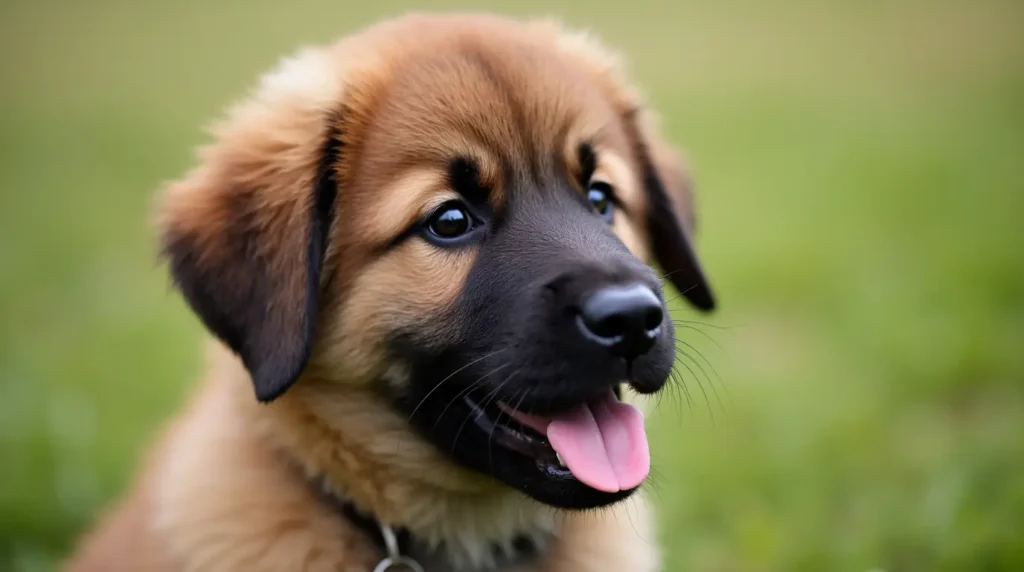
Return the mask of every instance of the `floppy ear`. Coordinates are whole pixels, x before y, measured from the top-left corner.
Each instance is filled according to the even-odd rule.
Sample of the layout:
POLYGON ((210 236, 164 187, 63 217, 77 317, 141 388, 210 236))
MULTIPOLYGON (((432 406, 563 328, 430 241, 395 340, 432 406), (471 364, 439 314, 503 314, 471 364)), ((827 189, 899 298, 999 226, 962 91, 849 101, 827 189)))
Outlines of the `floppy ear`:
POLYGON ((647 200, 647 224, 653 251, 668 278, 682 295, 693 305, 703 311, 714 310, 715 300, 693 245, 692 237, 695 219, 690 177, 680 156, 670 145, 662 140, 653 126, 645 124, 637 111, 628 112, 627 125, 633 142, 635 157, 641 171, 642 182, 647 200))
POLYGON ((256 98, 237 108, 215 132, 216 142, 202 152, 200 165, 183 180, 170 185, 164 192, 159 216, 163 257, 168 260, 174 282, 206 327, 240 357, 251 376, 259 401, 271 401, 283 393, 299 376, 308 360, 317 319, 321 272, 337 189, 337 172, 341 145, 337 120, 320 105, 313 105, 294 94, 278 93, 271 97, 256 98))

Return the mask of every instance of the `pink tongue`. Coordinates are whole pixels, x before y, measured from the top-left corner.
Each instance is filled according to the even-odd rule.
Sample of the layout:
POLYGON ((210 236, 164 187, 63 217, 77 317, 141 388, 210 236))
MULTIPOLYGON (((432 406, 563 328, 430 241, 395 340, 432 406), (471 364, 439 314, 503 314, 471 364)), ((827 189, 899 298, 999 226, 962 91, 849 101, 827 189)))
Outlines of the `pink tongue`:
POLYGON ((650 469, 650 453, 642 414, 636 407, 620 402, 611 391, 605 397, 579 406, 568 412, 552 418, 546 429, 547 439, 572 473, 579 481, 595 489, 607 492, 614 492, 635 488, 646 478, 650 469))

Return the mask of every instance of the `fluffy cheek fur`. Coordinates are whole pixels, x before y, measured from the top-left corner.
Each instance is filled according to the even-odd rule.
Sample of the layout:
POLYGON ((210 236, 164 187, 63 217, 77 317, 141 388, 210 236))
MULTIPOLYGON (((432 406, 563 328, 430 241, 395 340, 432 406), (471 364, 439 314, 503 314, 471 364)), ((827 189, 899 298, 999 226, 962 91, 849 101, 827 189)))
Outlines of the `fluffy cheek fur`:
POLYGON ((387 354, 388 342, 394 334, 414 329, 420 333, 427 331, 439 346, 451 341, 454 328, 443 319, 430 320, 455 303, 475 258, 473 251, 468 249, 446 250, 433 246, 415 235, 367 264, 353 280, 341 287, 346 292, 338 292, 330 298, 342 300, 325 312, 321 322, 321 332, 311 365, 317 376, 352 385, 364 385, 380 379, 400 385, 408 377, 401 364, 394 363, 387 354), (340 370, 337 364, 346 364, 340 370))

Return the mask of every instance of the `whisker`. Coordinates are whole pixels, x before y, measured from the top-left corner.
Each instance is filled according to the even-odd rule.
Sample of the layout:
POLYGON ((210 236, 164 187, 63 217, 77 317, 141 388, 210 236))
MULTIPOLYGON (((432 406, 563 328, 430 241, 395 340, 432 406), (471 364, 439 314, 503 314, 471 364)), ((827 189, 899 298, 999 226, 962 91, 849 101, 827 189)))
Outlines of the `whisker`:
POLYGON ((664 502, 665 478, 664 474, 654 466, 652 466, 648 476, 644 483, 644 492, 651 495, 660 503, 664 502))
MULTIPOLYGON (((504 380, 495 388, 491 391, 482 399, 481 408, 485 408, 493 402, 497 397, 501 389, 519 373, 521 369, 514 372, 504 380)), ((501 416, 506 414, 503 409, 499 409, 499 413, 495 419, 495 426, 500 420, 501 416)), ((521 405, 523 398, 521 397, 517 403, 516 410, 521 405)), ((515 395, 513 395, 511 399, 515 399, 515 395)))
POLYGON ((451 399, 442 410, 435 421, 434 427, 436 428, 437 424, 452 404, 472 390, 480 386, 486 379, 488 377, 507 366, 511 364, 511 362, 507 362, 483 375, 473 382, 469 384, 451 399))
MULTIPOLYGON (((501 417, 506 412, 502 409, 499 409, 499 412, 489 432, 487 441, 489 465, 493 471, 493 451, 492 446, 493 440, 493 436, 501 417)), ((517 370, 498 386, 492 394, 496 396, 498 390, 522 370, 517 370)), ((523 398, 520 398, 519 403, 521 404, 523 398)), ((458 439, 458 433, 455 438, 458 439)))
MULTIPOLYGON (((733 404, 733 397, 728 385, 708 358, 694 346, 682 340, 677 340, 680 344, 684 345, 694 351, 707 365, 712 372, 719 385, 722 387, 726 394, 730 404, 733 404)), ((700 363, 695 359, 694 361, 699 367, 700 363)), ((719 403, 724 408, 719 397, 719 403)), ((683 353, 689 357, 690 356, 684 352, 683 353)), ((714 384, 712 384, 712 388, 714 389, 714 384)), ((716 398, 718 397, 716 390, 716 398)), ((680 351, 677 347, 677 351, 680 351)))
POLYGON ((450 374, 432 388, 419 402, 410 414, 408 419, 411 421, 414 415, 423 404, 440 386, 460 372, 473 365, 483 360, 494 356, 508 348, 502 348, 474 360, 461 367, 450 374))
POLYGON ((705 337, 713 343, 720 351, 725 352, 724 347, 708 333, 686 322, 677 322, 673 320, 674 325, 678 328, 686 329, 694 331, 699 333, 705 337))
POLYGON ((697 382, 705 398, 706 404, 713 424, 714 422, 714 415, 710 405, 710 401, 704 388, 699 376, 697 376, 693 369, 685 362, 676 356, 675 361, 686 368, 697 382))
POLYGON ((663 398, 665 394, 670 394, 673 403, 675 407, 675 413, 678 418, 682 416, 682 404, 680 398, 679 390, 675 386, 680 383, 677 377, 675 376, 674 371, 670 371, 669 376, 670 379, 673 383, 669 385, 667 391, 659 392, 657 395, 657 401, 656 405, 659 410, 662 406, 663 398))
POLYGON ((523 392, 523 394, 517 402, 514 408, 514 409, 519 410, 522 404, 525 400, 529 393, 531 389, 532 388, 526 388, 523 392))
MULTIPOLYGON (((466 425, 472 418, 472 416, 467 416, 460 426, 453 440, 452 444, 452 448, 453 452, 458 440, 462 432, 466 425)), ((496 387, 490 391, 487 395, 493 399, 504 385, 510 381, 518 371, 511 376, 510 376, 504 380, 496 387)), ((488 402, 486 395, 479 405, 482 410, 488 402)), ((493 374, 496 370, 489 373, 483 377, 487 377, 493 374)), ((509 362, 503 365, 509 365, 509 362)), ((461 392, 465 394, 465 391, 461 392)), ((454 399, 458 399, 458 395, 457 397, 454 399)), ((489 436, 488 443, 490 440, 489 436)), ((449 405, 452 403, 450 401, 449 405)), ((442 410, 442 415, 444 413, 442 410)), ((493 426, 492 429, 493 432, 493 426)))
POLYGON ((663 274, 659 276, 659 280, 663 280, 678 272, 685 270, 685 268, 680 268, 673 271, 663 274))
MULTIPOLYGON (((707 372, 699 360, 695 359, 692 355, 677 347, 675 352, 680 353, 691 361, 698 368, 708 381, 712 389, 717 402, 724 412, 725 409, 717 390, 715 382, 707 372)), ((680 342, 684 345, 692 349, 708 363, 709 367, 712 371, 720 384, 724 385, 718 373, 703 354, 691 345, 684 342, 680 342)))
MULTIPOLYGON (((673 369, 670 374, 675 376, 678 384, 681 388, 686 399, 687 405, 688 410, 692 413, 692 398, 685 380, 680 372, 673 369)), ((677 398, 678 400, 678 393, 677 398)))
MULTIPOLYGON (((483 408, 490 404, 497 396, 502 387, 506 384, 521 371, 521 368, 514 372, 504 380, 496 387, 487 393, 481 400, 480 406, 483 408)), ((500 419, 500 412, 499 417, 500 419)))
POLYGON ((692 290, 698 286, 698 284, 694 284, 682 291, 679 291, 677 295, 665 301, 666 306, 669 303, 674 301, 684 296, 692 290))
MULTIPOLYGON (((669 391, 662 391, 656 393, 654 397, 655 402, 654 404, 657 409, 662 407, 665 394, 669 391)), ((669 378, 674 382, 674 377, 673 379, 671 370, 669 373, 669 378)))
MULTIPOLYGON (((525 388, 522 392, 522 394, 517 401, 514 407, 515 410, 519 410, 523 402, 526 398, 530 392, 530 388, 525 388)), ((505 412, 504 410, 500 410, 498 416, 496 420, 495 427, 497 422, 505 412)), ((489 448, 490 446, 490 436, 489 438, 489 448)), ((514 373, 519 373, 520 370, 514 373)), ((492 429, 492 436, 493 434, 493 427, 492 429)))
POLYGON ((677 318, 672 318, 673 323, 679 325, 679 324, 688 325, 698 325, 715 329, 722 330, 732 330, 736 329, 736 326, 724 326, 700 321, 694 320, 685 320, 677 318))

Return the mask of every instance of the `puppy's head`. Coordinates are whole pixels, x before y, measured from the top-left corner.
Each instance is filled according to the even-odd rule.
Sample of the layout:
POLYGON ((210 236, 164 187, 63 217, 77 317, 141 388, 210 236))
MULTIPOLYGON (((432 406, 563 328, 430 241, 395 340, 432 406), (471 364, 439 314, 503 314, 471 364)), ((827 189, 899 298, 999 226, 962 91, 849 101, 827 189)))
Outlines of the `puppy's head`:
POLYGON ((371 29, 329 48, 307 52, 267 78, 255 96, 232 111, 197 169, 167 190, 162 212, 163 245, 176 282, 205 325, 243 360, 260 401, 273 401, 309 371, 337 386, 373 394, 396 418, 409 419, 412 430, 459 464, 495 477, 544 503, 571 508, 598 507, 628 496, 648 475, 649 453, 640 412, 619 400, 623 384, 645 394, 662 389, 674 361, 674 331, 659 278, 648 264, 658 262, 668 278, 697 308, 710 310, 714 303, 690 242, 691 212, 687 176, 676 155, 644 120, 639 102, 620 77, 611 58, 587 40, 552 27, 481 17, 410 17, 371 29))

